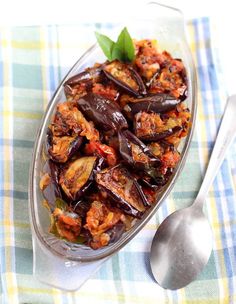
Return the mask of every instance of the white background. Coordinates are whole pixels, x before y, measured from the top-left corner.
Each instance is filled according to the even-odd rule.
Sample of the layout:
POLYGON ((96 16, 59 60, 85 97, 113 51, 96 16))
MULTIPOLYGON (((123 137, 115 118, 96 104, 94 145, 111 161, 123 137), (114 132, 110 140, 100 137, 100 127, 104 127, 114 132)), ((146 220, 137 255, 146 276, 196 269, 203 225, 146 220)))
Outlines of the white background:
MULTIPOLYGON (((127 16, 135 14, 135 6, 150 1, 138 0, 64 0, 18 0, 2 0, 0 8, 0 26, 16 25, 59 24, 75 24, 83 21, 105 21, 111 10, 118 16, 127 16)), ((186 19, 204 16, 209 16, 215 19, 216 23, 216 35, 219 42, 219 49, 221 61, 225 74, 230 92, 236 92, 235 84, 236 80, 235 74, 236 68, 236 1, 234 0, 172 0, 156 0, 158 2, 178 8, 182 10, 186 19)))

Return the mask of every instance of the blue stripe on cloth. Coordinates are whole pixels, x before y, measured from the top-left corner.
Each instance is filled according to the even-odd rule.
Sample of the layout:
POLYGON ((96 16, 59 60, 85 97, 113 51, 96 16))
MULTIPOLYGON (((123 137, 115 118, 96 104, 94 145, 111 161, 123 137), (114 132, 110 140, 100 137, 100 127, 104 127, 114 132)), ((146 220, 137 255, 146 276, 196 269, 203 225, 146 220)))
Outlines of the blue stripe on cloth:
MULTIPOLYGON (((55 71, 56 67, 54 64, 53 57, 53 48, 49 48, 49 53, 48 51, 49 59, 49 74, 50 92, 52 92, 53 93, 56 89, 55 75, 55 71)), ((53 45, 53 38, 54 30, 54 26, 49 26, 48 29, 48 38, 49 36, 48 43, 51 45, 53 45)), ((58 70, 57 71, 58 73, 58 70)))

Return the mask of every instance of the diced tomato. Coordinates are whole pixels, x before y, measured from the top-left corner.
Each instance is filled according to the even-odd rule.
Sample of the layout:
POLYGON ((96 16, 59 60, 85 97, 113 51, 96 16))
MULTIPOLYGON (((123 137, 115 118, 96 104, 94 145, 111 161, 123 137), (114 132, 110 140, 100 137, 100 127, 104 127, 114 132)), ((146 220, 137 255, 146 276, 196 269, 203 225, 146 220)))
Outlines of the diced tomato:
POLYGON ((155 202, 155 196, 156 192, 155 191, 151 189, 146 187, 142 187, 142 189, 149 203, 151 203, 151 204, 155 202))
POLYGON ((180 154, 176 151, 169 151, 165 153, 164 153, 162 157, 161 156, 162 169, 162 173, 165 174, 167 169, 170 168, 175 168, 180 159, 180 154))
POLYGON ((117 96, 118 92, 112 85, 106 86, 100 83, 95 83, 92 89, 93 93, 96 94, 100 95, 106 98, 111 100, 115 100, 117 96))
POLYGON ((114 166, 117 162, 117 155, 115 149, 107 145, 101 143, 97 141, 90 141, 85 147, 85 151, 86 155, 92 155, 96 154, 100 155, 105 158, 109 166, 114 166))

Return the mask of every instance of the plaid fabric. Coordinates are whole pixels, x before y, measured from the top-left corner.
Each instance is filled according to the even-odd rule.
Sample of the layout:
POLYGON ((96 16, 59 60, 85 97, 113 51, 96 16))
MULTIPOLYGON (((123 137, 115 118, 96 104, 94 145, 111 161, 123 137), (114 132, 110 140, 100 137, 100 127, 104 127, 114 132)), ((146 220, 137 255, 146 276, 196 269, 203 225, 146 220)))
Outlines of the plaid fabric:
POLYGON ((151 241, 156 229, 161 221, 174 210, 187 206, 194 198, 200 185, 217 130, 226 100, 226 93, 221 81, 221 71, 218 66, 219 58, 213 57, 214 51, 211 45, 209 19, 194 20, 188 24, 189 40, 197 69, 199 81, 198 99, 199 103, 196 130, 185 168, 168 199, 142 231, 122 250, 105 263, 78 292, 68 293, 48 287, 36 281, 32 275, 32 252, 31 233, 29 224, 27 195, 28 172, 35 135, 47 103, 65 73, 83 52, 91 45, 93 38, 91 34, 100 24, 83 24, 75 26, 23 27, 0 28, 0 201, 0 223, 1 277, 0 284, 1 304, 25 303, 102 303, 146 303, 186 303, 197 304, 236 303, 236 211, 234 195, 234 189, 236 185, 236 145, 231 148, 212 187, 207 199, 206 212, 213 230, 214 242, 212 254, 208 264, 197 280, 185 288, 177 291, 167 291, 159 287, 153 280, 149 271, 148 257, 151 241))

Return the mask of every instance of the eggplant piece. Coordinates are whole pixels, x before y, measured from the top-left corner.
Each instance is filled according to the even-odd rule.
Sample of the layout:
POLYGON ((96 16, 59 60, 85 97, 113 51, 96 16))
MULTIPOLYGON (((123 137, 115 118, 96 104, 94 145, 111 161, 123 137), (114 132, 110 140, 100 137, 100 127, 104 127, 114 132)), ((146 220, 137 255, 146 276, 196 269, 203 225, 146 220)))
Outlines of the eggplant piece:
POLYGON ((78 201, 72 203, 74 204, 71 204, 72 210, 77 214, 83 219, 85 218, 88 211, 90 209, 91 203, 87 202, 89 201, 80 200, 78 201))
POLYGON ((148 142, 157 141, 163 139, 172 135, 182 130, 182 127, 178 126, 177 126, 172 129, 167 130, 160 133, 153 134, 142 136, 140 136, 138 137, 144 141, 148 142))
POLYGON ((120 220, 117 224, 108 230, 107 229, 106 234, 108 234, 110 238, 110 239, 109 243, 113 243, 120 239, 120 238, 124 232, 125 230, 125 224, 121 221, 120 220))
POLYGON ((141 111, 150 112, 162 113, 167 112, 176 108, 176 105, 180 103, 182 101, 167 94, 163 94, 161 93, 141 98, 133 99, 132 102, 128 103, 124 108, 125 111, 129 113, 130 112, 134 115, 139 112, 141 111))
POLYGON ((101 190, 106 192, 110 198, 114 200, 120 209, 125 213, 131 215, 135 217, 140 218, 146 209, 145 207, 150 206, 140 186, 137 182, 136 179, 131 176, 126 168, 120 164, 118 165, 101 171, 96 174, 96 181, 98 185, 101 190))
POLYGON ((144 95, 148 92, 146 92, 146 88, 142 80, 142 79, 138 73, 131 65, 122 63, 120 61, 116 60, 108 64, 103 67, 103 71, 107 77, 111 80, 117 85, 126 91, 136 96, 144 95))
POLYGON ((83 115, 78 109, 77 102, 70 102, 66 101, 57 105, 57 109, 53 121, 49 127, 54 137, 55 136, 85 136, 89 140, 99 140, 99 132, 94 127, 93 122, 88 122, 83 115))
POLYGON ((121 129, 128 128, 127 122, 125 118, 121 112, 120 108, 117 103, 93 93, 89 93, 78 100, 78 105, 80 109, 86 117, 94 122, 100 128, 105 131, 111 130, 117 131, 121 129))
POLYGON ((48 129, 47 138, 47 149, 49 156, 53 161, 61 163, 64 163, 69 159, 77 152, 81 145, 83 141, 83 137, 81 136, 64 136, 58 137, 53 135, 50 129, 48 129))
POLYGON ((64 169, 60 175, 59 183, 62 189, 70 201, 74 201, 79 199, 88 189, 91 185, 93 181, 93 176, 94 176, 93 172, 97 162, 97 157, 91 156, 86 157, 82 157, 72 162, 64 169))
POLYGON ((62 197, 62 194, 58 183, 59 179, 59 169, 57 165, 53 162, 49 159, 45 164, 43 170, 43 175, 40 181, 40 187, 42 191, 44 197, 47 202, 50 209, 52 211, 55 209, 56 205, 55 206, 56 202, 57 199, 62 197))
POLYGON ((86 223, 83 228, 87 229, 91 235, 88 239, 89 244, 93 249, 97 249, 108 245, 111 240, 111 236, 114 240, 115 236, 119 236, 119 232, 123 232, 124 228, 117 223, 121 222, 124 217, 124 215, 119 209, 110 207, 107 203, 103 203, 102 201, 93 201, 89 210, 86 215, 86 223), (114 228, 117 224, 118 228, 114 228))
POLYGON ((65 81, 64 85, 65 87, 68 86, 70 87, 78 84, 82 82, 95 81, 99 78, 100 74, 101 74, 102 66, 100 66, 98 67, 88 68, 84 71, 71 77, 67 80, 65 81))
POLYGON ((157 113, 152 113, 140 112, 135 115, 134 120, 134 125, 135 135, 141 140, 149 142, 154 141, 160 140, 167 137, 172 135, 182 130, 183 128, 180 124, 180 120, 172 118, 165 118, 163 121, 161 118, 157 113))
POLYGON ((62 209, 57 207, 53 212, 51 216, 51 223, 50 232, 59 237, 71 242, 77 242, 80 238, 80 234, 82 226, 82 221, 80 217, 75 213, 63 208, 62 209))
POLYGON ((119 150, 122 157, 128 164, 138 169, 144 170, 149 168, 152 167, 156 167, 160 165, 160 160, 152 154, 149 148, 131 132, 128 130, 123 130, 125 131, 121 131, 118 133, 119 143, 119 150))

